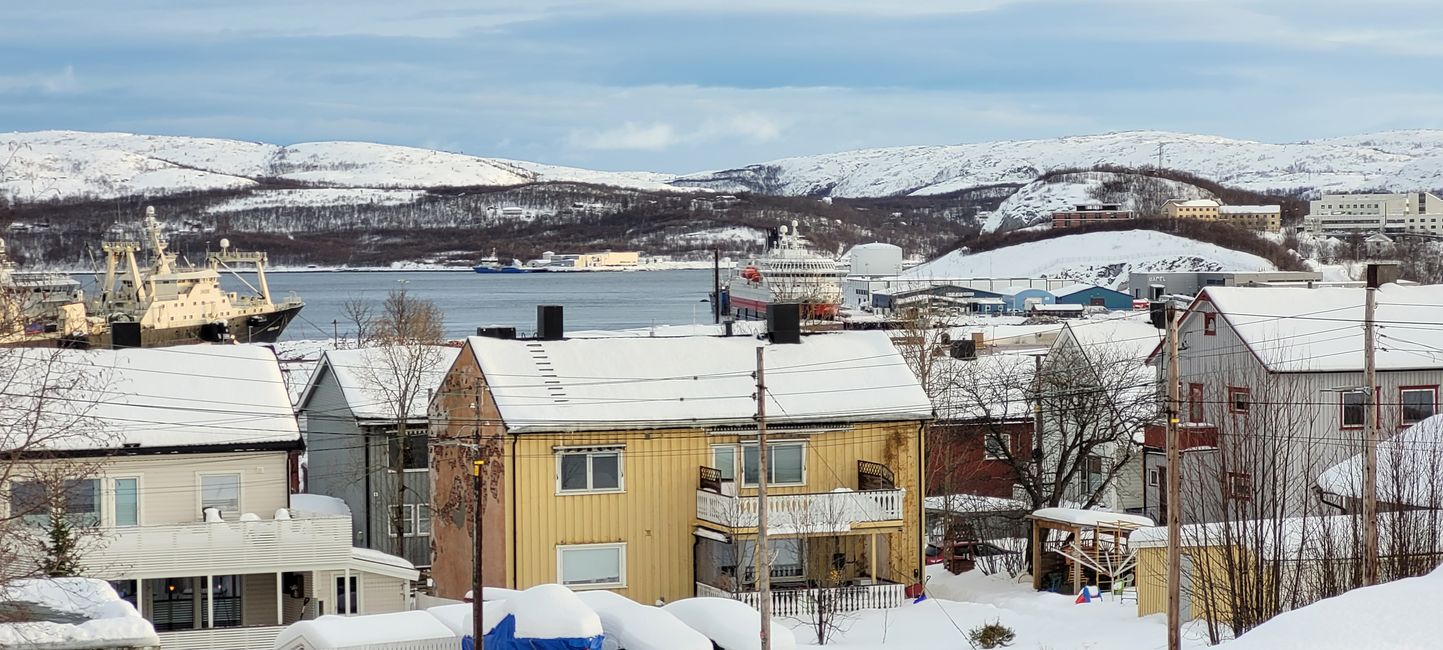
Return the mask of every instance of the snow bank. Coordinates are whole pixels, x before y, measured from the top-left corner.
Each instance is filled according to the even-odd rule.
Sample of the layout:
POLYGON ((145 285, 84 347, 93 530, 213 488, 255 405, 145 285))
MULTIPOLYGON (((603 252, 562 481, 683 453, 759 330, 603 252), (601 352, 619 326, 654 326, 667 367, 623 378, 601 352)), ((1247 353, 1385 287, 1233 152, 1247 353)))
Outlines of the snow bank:
POLYGON ((674 615, 660 608, 641 604, 609 591, 586 591, 576 595, 599 615, 605 635, 603 650, 712 650, 711 640, 685 624, 674 615))
POLYGON ((373 648, 388 644, 405 644, 408 649, 424 650, 456 647, 457 638, 454 632, 435 617, 424 611, 407 611, 394 613, 357 616, 326 615, 313 620, 300 621, 289 626, 278 635, 274 644, 275 650, 323 650, 349 648, 373 648))
POLYGON ((494 607, 488 603, 483 609, 484 623, 487 627, 484 633, 489 635, 507 616, 514 617, 516 622, 515 632, 516 638, 546 639, 595 637, 604 634, 601 620, 593 610, 567 587, 555 584, 543 584, 522 591, 504 600, 494 602, 494 607), (491 614, 495 608, 495 619, 491 614))
POLYGON ((160 643, 152 624, 141 616, 130 603, 121 599, 109 583, 99 579, 65 577, 61 578, 16 580, 0 587, 0 610, 12 610, 19 613, 20 622, 0 623, 0 647, 47 649, 157 647, 160 643), (52 619, 66 621, 81 620, 77 623, 47 620, 52 619))
MULTIPOLYGON (((721 598, 698 597, 685 599, 666 604, 662 609, 690 627, 713 641, 724 650, 760 650, 760 614, 752 606, 734 600, 721 598)), ((770 631, 773 650, 791 650, 796 647, 796 640, 792 631, 774 619, 770 631)))
POLYGON ((324 495, 299 493, 290 495, 290 503, 291 509, 302 512, 351 517, 352 512, 344 501, 338 498, 324 495))
POLYGON ((1226 650, 1301 650, 1414 649, 1437 648, 1443 638, 1443 617, 1438 616, 1437 595, 1443 591, 1443 567, 1427 575, 1354 590, 1277 616, 1222 647, 1226 650))

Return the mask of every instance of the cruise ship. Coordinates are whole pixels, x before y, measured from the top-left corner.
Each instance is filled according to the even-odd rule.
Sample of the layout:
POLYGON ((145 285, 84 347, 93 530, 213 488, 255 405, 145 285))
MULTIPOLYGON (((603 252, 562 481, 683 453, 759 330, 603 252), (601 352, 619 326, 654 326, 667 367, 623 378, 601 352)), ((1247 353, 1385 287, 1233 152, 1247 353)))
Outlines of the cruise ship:
POLYGON ((793 221, 790 227, 782 225, 769 234, 767 251, 753 258, 744 260, 737 265, 734 276, 729 280, 723 296, 723 311, 739 319, 765 319, 768 305, 776 303, 800 303, 803 307, 803 319, 835 319, 841 300, 841 278, 836 261, 831 257, 817 253, 799 232, 798 222, 793 221))

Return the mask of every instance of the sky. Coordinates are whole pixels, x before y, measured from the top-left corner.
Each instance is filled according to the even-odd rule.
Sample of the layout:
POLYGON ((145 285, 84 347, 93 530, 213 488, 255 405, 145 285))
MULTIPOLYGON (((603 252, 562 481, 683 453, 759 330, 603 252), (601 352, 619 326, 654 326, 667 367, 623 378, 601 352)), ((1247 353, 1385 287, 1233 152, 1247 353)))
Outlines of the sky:
POLYGON ((0 21, 0 131, 64 129, 233 138, 283 144, 328 140, 361 140, 601 169, 685 172, 728 168, 786 157, 870 147, 1036 138, 1141 129, 1171 130, 1280 142, 1407 128, 1443 128, 1443 16, 1434 0, 852 0, 410 0, 322 2, 291 0, 69 0, 7 3, 0 21))

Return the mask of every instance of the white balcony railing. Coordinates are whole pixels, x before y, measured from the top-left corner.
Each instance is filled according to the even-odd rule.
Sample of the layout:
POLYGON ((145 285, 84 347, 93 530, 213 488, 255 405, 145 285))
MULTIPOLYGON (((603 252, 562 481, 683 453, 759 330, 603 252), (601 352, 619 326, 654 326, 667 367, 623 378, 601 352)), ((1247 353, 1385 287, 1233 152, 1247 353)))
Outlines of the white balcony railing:
POLYGON ((271 648, 284 626, 266 626, 260 627, 214 628, 157 633, 161 642, 161 647, 167 650, 252 650, 258 648, 271 648))
MULTIPOLYGON (((822 534, 851 532, 856 524, 899 521, 903 519, 904 489, 853 491, 849 490, 821 493, 768 496, 768 532, 775 534, 822 534)), ((759 520, 758 498, 729 496, 700 488, 697 492, 697 518, 732 528, 756 528, 759 520)))
MULTIPOLYGON (((828 605, 827 610, 834 612, 848 612, 866 609, 880 609, 900 606, 905 601, 905 585, 890 583, 871 584, 829 588, 773 589, 771 593, 772 614, 782 617, 802 618, 814 614, 818 605, 828 605)), ((731 592, 699 582, 696 585, 696 595, 702 597, 729 598, 760 608, 760 592, 731 592)))
POLYGON ((116 577, 151 578, 211 574, 215 575, 315 569, 344 566, 351 558, 351 523, 348 517, 306 515, 291 519, 209 522, 104 528, 93 545, 85 550, 84 563, 91 571, 116 577))

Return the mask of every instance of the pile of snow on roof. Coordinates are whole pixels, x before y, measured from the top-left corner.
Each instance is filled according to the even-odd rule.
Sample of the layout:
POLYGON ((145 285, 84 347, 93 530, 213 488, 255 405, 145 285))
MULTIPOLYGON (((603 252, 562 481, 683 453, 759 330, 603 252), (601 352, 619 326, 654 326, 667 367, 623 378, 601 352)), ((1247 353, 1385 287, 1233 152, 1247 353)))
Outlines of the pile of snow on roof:
POLYGON ((150 621, 142 617, 132 604, 122 599, 106 581, 91 578, 61 577, 62 578, 16 580, 0 586, 0 621, 15 621, 0 623, 0 647, 46 649, 158 647, 160 642, 150 621))

